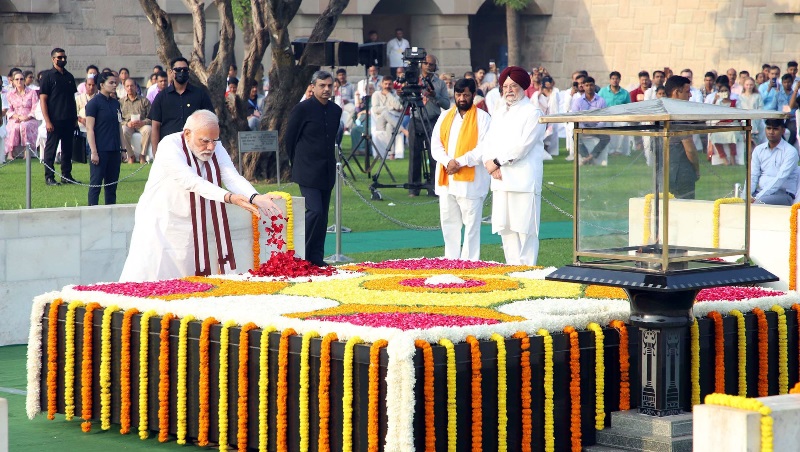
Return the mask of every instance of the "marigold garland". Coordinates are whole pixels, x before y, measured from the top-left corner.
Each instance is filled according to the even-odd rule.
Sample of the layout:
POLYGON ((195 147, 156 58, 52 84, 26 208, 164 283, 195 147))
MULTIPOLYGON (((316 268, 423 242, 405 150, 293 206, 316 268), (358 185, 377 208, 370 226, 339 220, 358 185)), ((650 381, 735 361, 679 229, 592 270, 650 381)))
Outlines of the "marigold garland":
POLYGON ((170 322, 177 317, 171 313, 167 313, 161 318, 159 338, 160 339, 159 356, 159 373, 158 394, 159 408, 158 412, 159 424, 159 431, 158 438, 159 442, 165 442, 168 440, 169 418, 169 353, 170 322))
POLYGON ((519 331, 511 337, 520 340, 520 345, 521 353, 520 357, 521 377, 521 413, 522 435, 523 440, 521 446, 521 452, 531 452, 531 445, 530 440, 532 436, 532 398, 531 394, 532 388, 532 375, 530 359, 530 339, 525 331, 519 331))
POLYGON ((495 341, 497 348, 497 389, 498 411, 498 452, 507 452, 507 439, 508 435, 507 428, 507 363, 506 359, 507 355, 505 344, 505 338, 498 333, 493 333, 491 339, 495 341))
POLYGON ((259 379, 258 383, 259 387, 259 452, 266 452, 268 444, 268 422, 269 408, 268 397, 269 375, 268 359, 269 355, 269 335, 277 329, 271 325, 262 329, 259 347, 259 379))
MULTIPOLYGON (((647 245, 650 240, 651 219, 652 211, 652 203, 655 196, 652 192, 644 196, 644 208, 643 235, 643 239, 642 243, 647 245)), ((669 199, 674 199, 675 197, 672 193, 668 193, 669 199)), ((663 193, 661 193, 662 198, 663 200, 663 193)))
POLYGON ((456 393, 456 366, 454 344, 448 339, 443 338, 438 342, 441 346, 445 347, 446 351, 447 379, 447 410, 448 422, 447 426, 448 444, 448 452, 457 452, 457 416, 456 393))
POLYGON ((257 269, 260 265, 260 237, 259 218, 256 214, 251 214, 252 239, 252 249, 253 265, 251 268, 257 269))
POLYGON ((92 407, 92 376, 93 372, 92 359, 93 311, 102 307, 97 303, 93 302, 86 306, 83 322, 83 342, 82 355, 81 378, 81 395, 82 417, 83 421, 81 427, 83 432, 89 432, 91 429, 92 407))
POLYGON ((239 451, 246 451, 248 439, 248 402, 249 380, 248 376, 249 358, 249 332, 254 329, 258 328, 255 323, 249 322, 242 327, 240 331, 239 342, 238 373, 238 383, 237 390, 238 394, 237 417, 237 446, 239 451))
POLYGON ((714 324, 715 365, 715 393, 726 393, 725 386, 725 372, 724 349, 724 336, 723 319, 720 313, 716 311, 712 311, 706 316, 713 320, 714 324))
POLYGON ((581 438, 580 409, 581 405, 580 388, 580 350, 578 338, 578 333, 573 326, 566 326, 563 331, 569 335, 570 347, 570 389, 571 411, 571 424, 570 428, 571 434, 571 444, 573 452, 581 452, 581 438))
POLYGON ((602 329, 599 324, 593 322, 588 324, 587 329, 595 333, 595 426, 596 430, 603 430, 605 426, 605 417, 604 388, 605 376, 604 353, 604 334, 602 329))
POLYGON ((352 437, 353 405, 353 370, 354 348, 355 345, 362 342, 361 338, 357 336, 353 336, 346 342, 343 363, 343 395, 342 399, 343 403, 342 434, 342 448, 343 452, 352 452, 353 444, 352 437))
POLYGON ((139 359, 139 382, 138 386, 139 398, 138 409, 139 407, 139 422, 138 429, 140 439, 144 440, 148 438, 149 434, 148 423, 148 393, 149 371, 148 367, 149 359, 149 327, 150 319, 156 315, 155 310, 149 310, 140 317, 140 336, 139 359))
POLYGON ((773 305, 771 310, 777 314, 778 320, 778 369, 779 373, 778 380, 779 384, 778 385, 779 394, 787 394, 789 389, 788 372, 788 330, 786 320, 786 314, 784 309, 778 305, 773 305))
POLYGON ((797 382, 793 388, 788 392, 791 394, 800 394, 800 382, 797 382))
POLYGON ((111 426, 110 420, 111 412, 111 322, 113 313, 119 309, 118 305, 113 305, 106 308, 103 314, 101 328, 101 360, 99 376, 100 380, 101 396, 101 415, 100 417, 102 430, 109 430, 111 426))
POLYGON ((370 348, 369 379, 368 383, 369 387, 368 392, 368 452, 376 452, 379 450, 379 402, 380 397, 379 388, 380 381, 379 377, 380 363, 380 350, 388 345, 388 341, 384 339, 379 339, 372 344, 370 348))
POLYGON ((220 452, 228 451, 228 377, 229 373, 228 369, 229 363, 229 340, 230 328, 238 324, 232 320, 228 320, 223 324, 220 335, 219 379, 218 384, 219 393, 218 406, 218 428, 219 436, 218 443, 220 452))
POLYGON ((768 397, 768 325, 766 316, 763 310, 756 307, 751 311, 756 315, 758 326, 758 343, 757 341, 758 351, 759 366, 758 375, 758 397, 768 397))
POLYGON ((68 306, 65 321, 65 351, 64 382, 65 418, 69 422, 73 419, 75 410, 74 392, 75 352, 75 323, 76 309, 85 305, 80 301, 73 301, 68 306))
POLYGON ((713 224, 712 228, 713 232, 713 236, 712 243, 714 248, 719 248, 720 234, 720 206, 723 204, 727 204, 742 203, 745 201, 741 198, 734 197, 730 198, 722 198, 715 200, 713 208, 713 224))
POLYGON ((471 396, 472 418, 472 438, 471 451, 478 452, 482 451, 482 377, 481 372, 482 366, 479 342, 476 337, 471 335, 466 337, 466 342, 470 345, 471 359, 471 396))
POLYGON ((309 446, 309 395, 310 349, 310 342, 312 338, 319 337, 319 333, 315 331, 308 331, 303 334, 302 338, 300 360, 300 374, 299 403, 299 425, 300 447, 300 451, 307 451, 309 446))
POLYGON ((757 412, 761 414, 761 426, 760 430, 761 436, 761 452, 772 452, 774 439, 773 430, 773 421, 770 408, 757 399, 723 394, 711 394, 706 396, 705 400, 705 404, 729 407, 749 411, 757 412))
POLYGON ((277 408, 276 427, 277 433, 276 446, 277 450, 282 451, 288 450, 287 426, 288 426, 287 412, 288 406, 288 372, 289 338, 297 334, 294 329, 290 328, 282 331, 279 345, 278 368, 277 395, 277 408))
MULTIPOLYGON (((790 308, 795 311, 797 327, 798 331, 798 338, 800 338, 800 304, 794 303, 790 308)), ((800 340, 798 340, 798 363, 800 363, 800 340)), ((800 366, 798 366, 798 379, 800 379, 800 366)))
POLYGON ((746 345, 745 322, 743 314, 738 310, 733 310, 728 314, 735 316, 737 319, 737 344, 738 384, 738 394, 742 397, 746 397, 747 393, 746 362, 746 345))
POLYGON ((120 434, 126 434, 130 433, 131 417, 131 341, 132 317, 140 312, 137 308, 130 308, 124 312, 121 330, 120 371, 120 434))
POLYGON ((190 314, 181 319, 179 329, 178 357, 177 370, 177 395, 176 418, 177 443, 181 445, 186 444, 187 424, 187 361, 188 355, 187 351, 188 333, 188 326, 191 321, 196 320, 194 316, 190 314))
POLYGON ((48 411, 47 418, 54 421, 57 410, 57 388, 58 366, 58 351, 57 347, 58 343, 58 312, 59 308, 63 303, 63 299, 56 299, 50 306, 48 317, 47 361, 47 391, 48 411))
POLYGON ((331 345, 333 341, 337 341, 338 337, 336 333, 328 333, 321 341, 318 399, 319 409, 319 434, 317 446, 319 452, 330 452, 330 434, 329 430, 330 414, 330 374, 331 352, 331 345))
POLYGON ((584 291, 584 295, 586 298, 607 299, 618 299, 627 300, 628 296, 623 289, 616 287, 593 285, 587 285, 584 291))
POLYGON ((544 377, 543 381, 544 389, 544 430, 545 452, 555 452, 554 425, 554 377, 553 354, 553 344, 552 337, 547 329, 539 329, 537 334, 543 337, 544 353, 544 377))
POLYGON ((693 322, 690 326, 690 377, 691 393, 690 398, 692 406, 700 404, 701 399, 700 394, 699 369, 699 327, 697 319, 693 319, 693 322))
POLYGON ((800 209, 800 203, 792 205, 790 217, 789 252, 789 279, 788 290, 797 290, 797 253, 798 213, 798 209, 800 209))
POLYGON ((618 330, 620 335, 619 344, 620 387, 619 410, 625 411, 630 409, 630 367, 629 340, 627 326, 624 322, 617 320, 610 321, 610 326, 618 330))
POLYGON ((281 197, 285 200, 286 208, 286 213, 285 218, 287 223, 286 234, 286 242, 287 250, 295 250, 294 241, 294 217, 292 196, 287 192, 274 191, 267 194, 282 196, 281 197))
POLYGON ((198 436, 197 441, 200 446, 204 447, 209 444, 208 435, 210 424, 210 408, 209 393, 210 389, 209 364, 210 326, 220 323, 213 317, 208 317, 202 322, 199 344, 199 383, 198 387, 199 397, 198 404, 199 408, 198 421, 198 436))

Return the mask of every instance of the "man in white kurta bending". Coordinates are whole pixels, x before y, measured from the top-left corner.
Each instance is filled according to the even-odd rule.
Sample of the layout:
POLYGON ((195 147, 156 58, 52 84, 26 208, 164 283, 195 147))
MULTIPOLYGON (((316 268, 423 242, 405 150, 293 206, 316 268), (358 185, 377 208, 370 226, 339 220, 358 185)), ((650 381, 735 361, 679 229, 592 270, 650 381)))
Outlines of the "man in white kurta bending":
POLYGON ((545 125, 538 122, 542 112, 534 106, 524 94, 530 83, 530 78, 525 70, 512 65, 501 73, 499 81, 502 91, 502 103, 495 109, 487 136, 478 148, 486 169, 492 177, 491 188, 493 193, 492 232, 501 235, 506 262, 513 265, 536 265, 539 243, 540 206, 543 171, 545 125))
POLYGON ((227 272, 237 268, 232 249, 225 204, 234 204, 256 215, 261 211, 268 215, 277 215, 281 211, 272 201, 276 196, 259 194, 247 180, 238 174, 227 152, 219 142, 219 128, 217 115, 207 110, 198 110, 187 118, 183 131, 165 136, 160 142, 158 157, 151 170, 143 193, 137 205, 129 253, 119 281, 151 281, 227 272), (208 245, 207 232, 213 226, 216 244, 208 245), (217 259, 211 264, 210 250, 216 252, 217 259))
POLYGON ((459 79, 454 86, 456 105, 440 116, 433 129, 431 140, 431 155, 437 161, 435 193, 439 196, 440 218, 445 246, 444 257, 451 259, 480 260, 480 231, 483 203, 488 191, 490 178, 479 155, 474 150, 487 134, 491 118, 488 114, 474 105, 473 100, 478 88, 473 79, 459 79), (463 246, 461 242, 461 234, 462 224, 464 228, 463 246))

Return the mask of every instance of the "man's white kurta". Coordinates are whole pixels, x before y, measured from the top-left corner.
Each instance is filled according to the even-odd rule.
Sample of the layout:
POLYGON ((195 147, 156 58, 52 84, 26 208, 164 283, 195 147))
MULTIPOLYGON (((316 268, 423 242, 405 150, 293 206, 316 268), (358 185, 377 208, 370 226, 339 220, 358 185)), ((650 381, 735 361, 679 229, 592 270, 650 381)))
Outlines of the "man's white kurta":
MULTIPOLYGON (((227 152, 220 143, 216 143, 215 154, 219 164, 222 183, 228 190, 215 185, 200 176, 187 164, 182 145, 182 132, 165 136, 158 146, 158 155, 154 162, 143 193, 140 198, 135 213, 135 224, 132 234, 129 253, 119 281, 152 281, 185 277, 195 275, 194 243, 189 192, 194 192, 209 200, 224 202, 224 196, 228 191, 247 196, 256 192, 252 185, 238 173, 227 152)), ((212 273, 218 273, 218 266, 214 257, 216 250, 212 235, 209 245, 212 273)), ((210 209, 206 208, 208 231, 214 230, 210 217, 210 209)))
MULTIPOLYGON (((440 186, 438 182, 442 169, 441 165, 436 165, 435 179, 436 183, 435 192, 438 196, 444 196, 448 194, 459 197, 474 199, 485 197, 488 191, 491 178, 483 166, 483 159, 473 150, 456 159, 459 165, 475 167, 475 177, 473 182, 455 180, 453 175, 449 176, 449 186, 440 186)), ((457 142, 463 121, 461 114, 456 113, 453 120, 449 136, 447 152, 441 140, 441 125, 450 110, 440 115, 433 129, 431 139, 431 156, 440 164, 446 167, 450 160, 454 158, 457 142)), ((492 119, 490 115, 481 109, 477 109, 478 139, 479 146, 487 135, 492 119)), ((454 105, 451 109, 457 109, 454 105)))
POLYGON ((409 41, 404 38, 400 40, 396 38, 386 42, 386 50, 389 62, 389 66, 395 68, 404 66, 404 53, 406 49, 410 47, 409 41))
POLYGON ((508 231, 524 234, 538 235, 539 224, 537 198, 541 196, 543 172, 543 160, 546 158, 543 143, 546 127, 538 122, 542 112, 532 104, 526 96, 509 108, 501 103, 495 110, 487 136, 478 147, 482 160, 488 162, 496 158, 501 165, 502 180, 491 178, 491 189, 494 194, 492 217, 493 232, 502 234, 508 231))

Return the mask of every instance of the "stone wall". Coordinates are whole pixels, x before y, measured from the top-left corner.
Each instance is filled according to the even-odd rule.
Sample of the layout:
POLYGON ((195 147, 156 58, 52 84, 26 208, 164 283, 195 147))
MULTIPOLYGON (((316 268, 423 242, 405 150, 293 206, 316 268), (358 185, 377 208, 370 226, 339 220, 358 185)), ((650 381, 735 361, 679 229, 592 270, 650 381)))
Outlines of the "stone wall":
MULTIPOLYGON (((35 296, 61 288, 66 285, 118 281, 128 252, 136 205, 127 205, 0 211, 0 345, 27 343, 31 301, 35 296)), ((252 268, 252 228, 250 215, 241 208, 232 207, 228 209, 229 224, 239 273, 252 268)), ((294 233, 297 255, 305 256, 304 198, 293 198, 293 208, 296 217, 294 233)), ((262 246, 261 262, 268 258, 268 250, 262 246)), ((212 228, 209 243, 214 244, 212 228)), ((216 250, 212 245, 211 251, 215 256, 216 250)), ((284 209, 283 200, 277 202, 284 209)))

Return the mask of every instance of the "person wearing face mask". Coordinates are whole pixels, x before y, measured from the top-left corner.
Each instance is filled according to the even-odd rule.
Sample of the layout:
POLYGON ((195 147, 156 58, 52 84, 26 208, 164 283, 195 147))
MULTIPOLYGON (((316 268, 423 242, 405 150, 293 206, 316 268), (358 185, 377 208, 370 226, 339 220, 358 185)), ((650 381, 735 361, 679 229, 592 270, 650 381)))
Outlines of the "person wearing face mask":
POLYGON ((85 106, 87 141, 91 151, 90 182, 88 193, 88 206, 99 204, 100 187, 104 185, 104 191, 105 205, 116 204, 116 196, 117 182, 119 178, 121 159, 121 142, 120 123, 121 117, 120 104, 114 96, 117 86, 117 77, 110 73, 101 73, 94 80, 99 86, 99 93, 92 98, 85 106))
POLYGON ((60 141, 61 149, 61 181, 67 183, 80 183, 71 176, 72 162, 73 138, 77 117, 77 111, 75 97, 77 90, 74 76, 65 69, 67 61, 66 51, 60 48, 54 48, 51 52, 53 68, 44 73, 40 84, 39 99, 41 112, 47 132, 47 136, 44 153, 45 181, 48 186, 60 185, 55 179, 54 165, 56 152, 60 141))
POLYGON ((160 140, 168 135, 182 131, 187 118, 197 110, 208 110, 213 111, 213 105, 209 96, 205 90, 189 83, 190 70, 188 60, 182 57, 178 57, 170 60, 170 68, 172 72, 174 83, 163 90, 153 100, 149 116, 152 121, 151 130, 151 145, 153 158, 155 158, 160 140))
POLYGON ((137 205, 129 252, 119 281, 150 281, 228 273, 236 269, 227 217, 226 204, 233 204, 259 216, 263 214, 270 216, 281 214, 281 209, 272 202, 279 196, 258 193, 252 185, 238 173, 226 151, 219 141, 219 120, 212 111, 198 110, 189 116, 182 131, 165 136, 161 143, 161 150, 150 171, 146 185, 137 205), (216 244, 209 242, 206 232, 213 230, 216 244), (221 257, 216 250, 222 250, 221 257))
POLYGON ((491 189, 493 193, 492 212, 492 232, 501 236, 506 263, 513 265, 535 265, 538 258, 540 210, 543 170, 545 125, 538 122, 542 113, 524 94, 530 83, 530 78, 523 68, 511 65, 501 73, 498 81, 502 91, 502 103, 495 108, 488 133, 477 149, 486 169, 492 178, 491 189))

